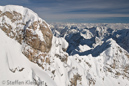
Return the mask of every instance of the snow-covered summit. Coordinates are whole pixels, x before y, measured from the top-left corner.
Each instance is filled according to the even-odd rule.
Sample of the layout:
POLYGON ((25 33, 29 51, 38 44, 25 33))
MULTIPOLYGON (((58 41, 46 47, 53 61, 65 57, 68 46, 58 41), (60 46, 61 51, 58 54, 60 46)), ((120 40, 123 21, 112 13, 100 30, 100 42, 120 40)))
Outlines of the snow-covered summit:
MULTIPOLYGON (((40 18, 39 18, 37 14, 31 10, 22 6, 14 5, 7 5, 5 6, 0 6, 0 11, 1 9, 2 13, 9 11, 7 12, 11 12, 15 11, 21 14, 22 15, 27 16, 23 19, 24 21, 25 24, 27 20, 28 22, 28 19, 31 19, 31 21, 36 21, 40 19, 41 20, 43 19, 40 18)), ((45 20, 43 20, 43 21, 44 21, 45 20)))
MULTIPOLYGON (((36 62, 37 58, 37 54, 42 54, 41 56, 44 56, 50 51, 52 43, 52 39, 53 35, 50 29, 48 24, 43 20, 34 12, 31 10, 27 8, 21 7, 23 6, 8 5, 6 6, 0 6, 0 27, 9 37, 14 39, 18 41, 21 45, 22 43, 22 51, 24 55, 28 57, 31 61, 36 62), (37 52, 39 53, 34 53, 37 52)), ((38 57, 40 58, 42 57, 38 57)))

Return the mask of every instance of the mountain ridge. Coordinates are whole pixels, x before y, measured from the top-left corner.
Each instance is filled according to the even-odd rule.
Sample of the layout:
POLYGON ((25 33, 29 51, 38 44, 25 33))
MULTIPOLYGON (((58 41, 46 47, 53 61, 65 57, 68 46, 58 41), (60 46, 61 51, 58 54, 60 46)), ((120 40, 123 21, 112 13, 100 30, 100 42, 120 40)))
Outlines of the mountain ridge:
POLYGON ((0 7, 0 37, 0 66, 0 77, 1 75, 0 84, 1 86, 6 85, 4 86, 13 85, 10 83, 8 83, 8 80, 12 82, 16 80, 25 82, 21 84, 16 83, 12 84, 23 86, 101 86, 115 86, 113 85, 120 86, 129 86, 129 64, 128 41, 128 36, 129 24, 59 24, 57 23, 48 25, 45 21, 38 17, 38 15, 30 10, 31 11, 27 11, 28 9, 21 6, 17 6, 9 5, 8 6, 0 7), (32 84, 25 84, 26 80, 34 83, 32 84), (20 11, 17 7, 21 8, 21 13, 20 11))

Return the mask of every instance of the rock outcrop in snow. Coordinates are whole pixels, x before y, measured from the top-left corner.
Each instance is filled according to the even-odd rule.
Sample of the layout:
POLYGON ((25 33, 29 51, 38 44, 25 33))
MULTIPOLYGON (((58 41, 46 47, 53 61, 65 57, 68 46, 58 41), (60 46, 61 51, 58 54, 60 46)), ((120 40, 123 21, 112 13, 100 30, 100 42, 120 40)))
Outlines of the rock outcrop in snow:
POLYGON ((23 54, 31 60, 31 61, 36 62, 37 62, 37 60, 43 56, 44 57, 50 51, 52 44, 52 39, 53 35, 50 29, 48 24, 45 21, 38 17, 38 15, 29 9, 21 6, 6 5, 8 6, 0 6, 0 27, 9 37, 14 39, 18 41, 22 46, 23 47, 22 50, 23 54))

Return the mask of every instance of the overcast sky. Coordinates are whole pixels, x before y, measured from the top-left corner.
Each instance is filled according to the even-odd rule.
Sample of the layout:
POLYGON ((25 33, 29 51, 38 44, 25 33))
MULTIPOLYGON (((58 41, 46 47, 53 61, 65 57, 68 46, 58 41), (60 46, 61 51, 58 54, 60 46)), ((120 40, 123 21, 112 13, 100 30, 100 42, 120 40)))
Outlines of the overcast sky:
POLYGON ((21 5, 25 7, 29 8, 35 12, 42 18, 48 22, 50 23, 53 22, 69 22, 74 23, 72 22, 79 23, 129 23, 129 0, 0 0, 0 5, 21 5))

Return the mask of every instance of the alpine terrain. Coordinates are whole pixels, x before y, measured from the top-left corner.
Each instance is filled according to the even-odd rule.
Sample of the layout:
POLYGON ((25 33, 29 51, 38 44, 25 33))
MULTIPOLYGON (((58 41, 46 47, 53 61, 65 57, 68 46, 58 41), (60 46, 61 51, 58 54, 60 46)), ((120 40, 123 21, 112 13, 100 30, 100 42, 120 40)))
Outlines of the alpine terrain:
POLYGON ((119 24, 121 23, 113 24, 108 24, 104 23, 100 24, 92 24, 82 23, 78 24, 62 23, 52 23, 49 25, 46 21, 42 19, 35 13, 31 10, 27 8, 21 6, 11 5, 7 5, 5 6, 0 6, 0 86, 59 86, 129 86, 129 24, 119 24))

